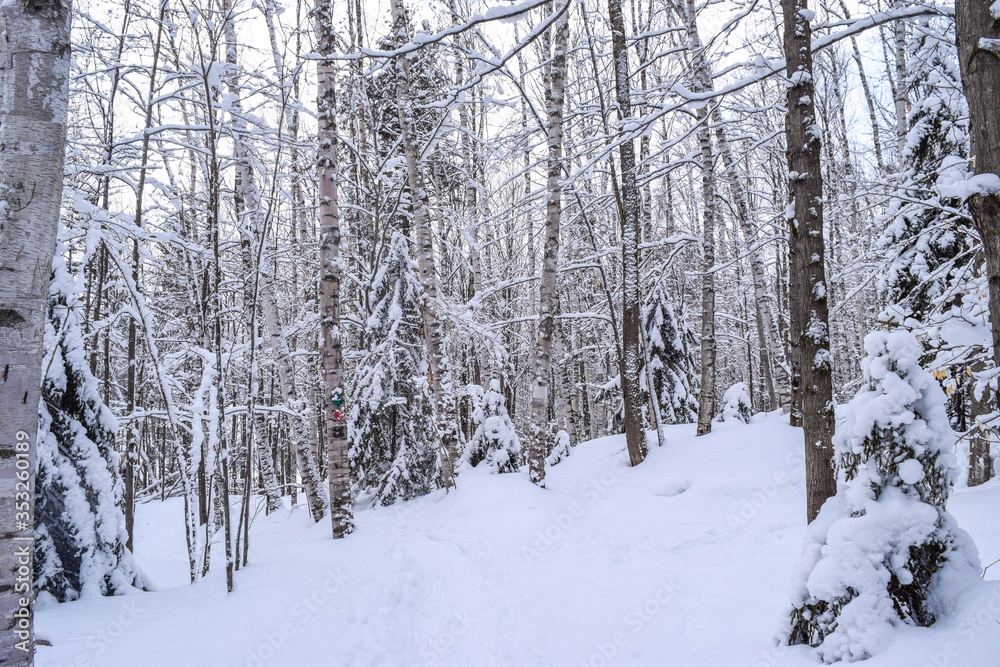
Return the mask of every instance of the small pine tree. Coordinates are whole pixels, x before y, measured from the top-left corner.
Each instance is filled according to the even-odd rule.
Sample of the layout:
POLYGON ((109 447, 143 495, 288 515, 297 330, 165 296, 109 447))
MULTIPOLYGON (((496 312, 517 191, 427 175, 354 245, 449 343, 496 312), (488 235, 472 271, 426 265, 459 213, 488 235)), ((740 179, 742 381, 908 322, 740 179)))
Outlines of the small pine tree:
POLYGON ((908 331, 872 332, 864 339, 867 356, 862 365, 867 384, 844 409, 845 422, 834 438, 839 464, 847 480, 808 528, 806 550, 794 574, 790 622, 785 635, 788 644, 806 644, 819 647, 818 654, 826 662, 864 659, 873 655, 885 626, 900 622, 925 627, 934 622, 944 604, 941 591, 931 594, 944 576, 978 577, 978 556, 970 539, 945 510, 953 480, 955 456, 950 452, 953 438, 944 408, 945 396, 935 379, 917 364, 924 349, 908 331))
POLYGON ((469 442, 466 454, 469 461, 474 467, 483 462, 495 473, 513 472, 519 469, 521 462, 521 450, 519 441, 506 407, 506 400, 501 391, 499 380, 492 380, 489 389, 483 393, 473 413, 473 422, 476 426, 475 432, 469 442))
MULTIPOLYGON (((663 281, 659 281, 652 290, 643 309, 643 325, 648 347, 654 393, 659 399, 661 418, 665 424, 691 423, 697 419, 698 410, 699 376, 691 345, 693 337, 681 320, 675 316, 663 281)), ((648 372, 644 364, 640 375, 644 401, 643 409, 648 410, 648 372)))
POLYGON ((100 399, 98 385, 87 364, 80 323, 79 306, 73 294, 74 285, 58 253, 54 260, 48 300, 48 319, 45 328, 42 396, 39 405, 39 425, 37 441, 37 471, 35 491, 35 529, 34 590, 48 593, 61 602, 82 596, 123 594, 130 587, 144 588, 142 577, 126 544, 123 497, 125 491, 119 472, 119 455, 113 450, 118 421, 100 399))
POLYGON ((554 445, 552 450, 546 459, 546 466, 550 467, 557 464, 569 456, 572 449, 570 436, 566 430, 558 429, 553 437, 554 445))
POLYGON ((722 398, 722 410, 720 418, 722 422, 729 421, 740 421, 744 423, 749 423, 752 415, 752 405, 749 394, 747 383, 740 382, 733 385, 727 389, 722 398))
POLYGON ((407 238, 398 232, 393 234, 384 262, 374 278, 371 292, 372 314, 367 323, 370 348, 358 362, 350 388, 351 410, 348 421, 349 459, 353 478, 360 491, 372 492, 376 503, 386 505, 425 494, 440 484, 440 458, 434 404, 429 390, 419 303, 422 294, 415 264, 410 258, 407 238))

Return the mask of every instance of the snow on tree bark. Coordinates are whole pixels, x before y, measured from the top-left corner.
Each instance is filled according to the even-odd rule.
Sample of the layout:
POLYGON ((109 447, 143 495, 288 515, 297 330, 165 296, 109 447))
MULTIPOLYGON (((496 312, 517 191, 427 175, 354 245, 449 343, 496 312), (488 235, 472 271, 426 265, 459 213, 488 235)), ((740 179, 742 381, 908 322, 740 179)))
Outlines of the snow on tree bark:
POLYGON ((0 612, 3 616, 0 634, 0 661, 12 665, 31 665, 33 653, 31 563, 33 524, 33 479, 46 299, 60 211, 67 120, 70 61, 70 1, 59 0, 17 0, 0 6, 0 29, 4 34, 0 51, 3 81, 0 117, 0 327, 0 420, 4 424, 0 455, 4 462, 0 477, 0 612))
MULTIPOLYGON (((353 531, 353 502, 347 456, 346 395, 343 384, 343 359, 340 308, 340 286, 342 265, 340 254, 341 237, 337 179, 336 86, 335 73, 331 62, 321 57, 317 64, 318 147, 317 153, 320 229, 320 312, 323 345, 322 360, 324 399, 332 403, 326 407, 325 435, 328 455, 329 494, 333 537, 340 538, 353 531)), ((313 19, 318 52, 322 57, 336 50, 331 2, 316 0, 313 19)))
POLYGON ((805 448, 806 472, 807 518, 812 522, 825 500, 836 493, 836 478, 833 466, 831 441, 834 430, 834 406, 832 392, 832 357, 829 350, 829 336, 823 217, 820 131, 815 118, 811 20, 813 13, 808 7, 808 0, 781 0, 784 23, 784 47, 787 63, 786 153, 789 172, 789 192, 793 202, 788 207, 789 229, 790 276, 796 275, 789 288, 790 328, 795 349, 793 357, 793 377, 799 381, 805 448))
POLYGON ((955 7, 956 31, 963 88, 969 105, 971 150, 977 177, 982 177, 984 185, 968 202, 975 225, 980 234, 989 284, 989 302, 990 316, 993 323, 993 356, 996 367, 1000 367, 1000 327, 995 323, 1000 323, 1000 109, 995 96, 1000 88, 1000 36, 1000 21, 991 11, 991 3, 987 0, 958 0, 955 7))
MULTIPOLYGON (((640 374, 642 356, 640 346, 639 246, 641 231, 641 201, 636 179, 636 165, 634 144, 631 138, 620 140, 619 151, 621 171, 621 200, 618 204, 622 235, 622 271, 623 291, 621 383, 625 412, 625 433, 631 466, 639 465, 645 457, 646 449, 641 411, 640 374)), ((612 52, 614 65, 619 132, 630 132, 631 110, 628 58, 621 0, 609 0, 609 14, 612 37, 612 52)))
MULTIPOLYGON (((702 239, 702 297, 700 350, 701 354, 701 375, 697 435, 704 435, 710 432, 715 411, 716 372, 715 299, 714 266, 715 260, 716 192, 714 169, 714 160, 709 121, 709 101, 699 105, 696 112, 702 181, 703 234, 702 239)), ((697 93, 703 93, 712 89, 711 73, 697 28, 695 0, 686 0, 685 14, 688 45, 692 58, 692 89, 697 93)))
POLYGON ((529 442, 527 455, 530 480, 540 486, 545 487, 545 462, 549 448, 547 443, 548 427, 547 419, 551 357, 557 305, 557 275, 559 260, 563 134, 563 112, 566 75, 566 51, 569 10, 564 5, 558 9, 563 12, 553 27, 551 62, 547 67, 549 85, 545 89, 547 112, 547 142, 548 146, 545 238, 538 304, 538 323, 535 339, 530 404, 529 442))

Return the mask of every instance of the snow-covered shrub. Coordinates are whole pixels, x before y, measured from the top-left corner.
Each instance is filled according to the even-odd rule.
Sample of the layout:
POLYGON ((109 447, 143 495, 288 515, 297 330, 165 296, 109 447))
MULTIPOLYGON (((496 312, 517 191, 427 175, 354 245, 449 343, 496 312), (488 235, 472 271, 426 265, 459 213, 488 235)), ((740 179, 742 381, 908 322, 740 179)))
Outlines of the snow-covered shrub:
POLYGON ((87 362, 80 323, 79 306, 73 294, 74 284, 58 254, 54 261, 48 301, 48 319, 45 327, 42 395, 39 404, 35 498, 34 590, 47 592, 61 602, 82 596, 120 594, 130 587, 144 587, 143 579, 128 549, 123 510, 123 484, 118 469, 120 456, 113 450, 118 421, 102 401, 97 383, 87 362))
POLYGON ((391 240, 386 258, 373 280, 371 292, 372 313, 367 323, 370 348, 358 362, 350 389, 350 411, 348 419, 349 460, 353 479, 359 490, 372 492, 377 503, 388 506, 399 499, 406 500, 426 493, 440 484, 439 442, 433 401, 429 390, 419 303, 422 294, 415 263, 410 259, 406 237, 396 232, 391 240))
POLYGON ((838 462, 846 477, 836 496, 828 500, 807 531, 805 551, 793 575, 791 615, 784 637, 789 644, 815 645, 824 662, 865 659, 874 653, 887 626, 899 622, 920 626, 932 625, 943 608, 946 590, 937 584, 947 579, 978 576, 978 556, 969 537, 945 510, 954 475, 953 437, 944 407, 945 395, 934 378, 917 364, 924 349, 908 331, 873 332, 865 338, 864 376, 867 384, 844 409, 845 420, 833 438, 838 462))
POLYGON ((502 393, 499 380, 492 380, 489 389, 483 393, 473 413, 473 419, 476 429, 468 445, 467 456, 470 463, 475 466, 483 462, 495 473, 515 472, 520 466, 521 448, 513 423, 508 414, 505 399, 502 393))
POLYGON ((556 433, 554 439, 554 445, 552 450, 546 459, 546 466, 550 468, 569 456, 571 451, 571 440, 567 431, 560 429, 556 433))
POLYGON ((742 382, 738 382, 727 389, 723 396, 722 400, 721 421, 728 421, 738 420, 748 424, 752 415, 752 406, 747 383, 742 382))

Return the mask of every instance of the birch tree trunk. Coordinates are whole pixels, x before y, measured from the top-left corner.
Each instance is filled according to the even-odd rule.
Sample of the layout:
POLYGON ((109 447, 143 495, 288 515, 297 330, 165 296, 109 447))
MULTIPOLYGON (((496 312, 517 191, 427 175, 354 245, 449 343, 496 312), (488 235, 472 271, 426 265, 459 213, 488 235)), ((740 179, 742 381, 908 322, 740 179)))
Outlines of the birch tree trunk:
MULTIPOLYGON (((902 163, 908 128, 907 118, 908 94, 906 56, 906 22, 898 19, 893 26, 893 32, 895 51, 895 68, 896 80, 894 94, 894 103, 896 119, 897 153, 897 171, 902 172, 904 168, 902 163)), ((903 0, 895 0, 893 7, 899 9, 904 8, 907 3, 903 0)))
POLYGON ((337 182, 337 146, 335 74, 332 62, 324 58, 335 51, 332 5, 328 0, 316 0, 313 20, 318 52, 322 58, 317 63, 318 147, 317 156, 320 227, 320 314, 323 340, 322 367, 325 400, 331 400, 325 411, 325 439, 328 455, 329 491, 333 538, 341 538, 353 531, 353 501, 351 493, 347 452, 346 395, 343 385, 343 361, 340 322, 341 237, 337 182))
POLYGON ((46 305, 60 211, 68 103, 68 79, 70 64, 70 2, 59 0, 17 0, 0 6, 0 52, 3 75, 3 99, 0 108, 0 420, 2 427, 0 479, 0 610, 4 618, 0 640, 0 661, 5 665, 31 665, 33 652, 32 577, 35 444, 39 405, 46 305))
MULTIPOLYGON (((417 246, 417 260, 420 278, 424 291, 421 311, 431 379, 431 387, 435 398, 441 443, 441 461, 443 481, 447 489, 454 486, 454 464, 457 457, 458 439, 454 396, 448 361, 444 345, 437 291, 437 280, 433 244, 433 232, 429 214, 429 200, 422 173, 416 137, 412 98, 410 91, 410 70, 409 55, 395 56, 394 68, 401 139, 405 160, 417 246)), ((391 0, 391 5, 395 43, 398 48, 410 41, 405 12, 402 0, 391 0)))
MULTIPOLYGON (((700 350, 701 364, 701 386, 697 427, 697 435, 704 435, 710 432, 715 411, 716 367, 715 308, 715 292, 713 267, 715 262, 716 191, 714 173, 714 160, 709 123, 709 101, 697 107, 696 116, 699 125, 698 136, 702 182, 703 230, 702 247, 702 312, 700 350)), ((711 75, 697 28, 695 0, 686 0, 686 26, 693 71, 693 90, 697 93, 708 92, 712 87, 711 75)))
MULTIPOLYGON (((956 5, 956 30, 963 87, 969 104, 971 153, 975 160, 976 175, 993 174, 1000 178, 1000 107, 997 103, 997 92, 1000 88, 1000 19, 992 15, 989 0, 957 0, 956 5)), ((993 355, 996 366, 1000 369, 1000 190, 990 190, 974 195, 969 201, 969 208, 982 241, 989 286, 989 306, 993 332, 993 355)))
POLYGON ((540 281, 538 309, 539 316, 534 347, 533 374, 530 404, 530 431, 528 449, 529 479, 541 487, 545 487, 545 462, 548 452, 546 440, 550 369, 557 303, 557 275, 559 259, 559 235, 561 211, 561 188, 564 94, 566 74, 566 50, 569 10, 565 3, 559 8, 561 15, 553 26, 551 64, 547 67, 549 83, 545 90, 548 120, 547 135, 548 152, 547 163, 547 188, 544 250, 540 281))
MULTIPOLYGON (((622 354, 620 373, 625 412, 625 433, 631 466, 641 463, 646 454, 641 408, 642 402, 639 385, 642 356, 640 346, 639 243, 641 232, 641 203, 636 177, 636 164, 633 140, 621 141, 619 148, 621 168, 621 197, 619 203, 619 215, 622 227, 622 246, 623 258, 622 271, 623 289, 622 354)), ((609 10, 619 123, 623 125, 631 116, 629 73, 621 0, 609 0, 609 10)))
POLYGON ((797 274, 789 292, 790 307, 790 326, 797 349, 793 360, 799 367, 795 373, 800 376, 806 468, 807 518, 812 522, 825 500, 836 493, 836 479, 833 462, 834 405, 832 395, 832 359, 830 354, 824 243, 820 132, 815 118, 811 29, 807 0, 781 0, 784 19, 784 47, 787 63, 786 153, 789 172, 789 186, 794 216, 789 222, 790 275, 797 274))

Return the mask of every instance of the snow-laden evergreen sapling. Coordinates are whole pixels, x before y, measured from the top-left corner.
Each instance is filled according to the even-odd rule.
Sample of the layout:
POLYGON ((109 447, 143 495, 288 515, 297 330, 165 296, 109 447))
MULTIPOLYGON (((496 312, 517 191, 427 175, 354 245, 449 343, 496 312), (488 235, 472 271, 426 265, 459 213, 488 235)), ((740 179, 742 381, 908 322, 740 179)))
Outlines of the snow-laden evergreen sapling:
POLYGON ((744 423, 749 423, 752 415, 752 406, 747 383, 742 382, 738 382, 727 389, 722 398, 721 422, 738 420, 744 423))
POLYGON ((787 643, 815 645, 824 662, 865 659, 873 654, 888 626, 899 622, 919 626, 931 625, 948 604, 944 596, 962 579, 972 582, 978 578, 978 556, 971 540, 945 509, 955 473, 954 440, 944 408, 945 396, 935 379, 917 364, 924 350, 909 331, 873 332, 865 338, 866 359, 862 363, 866 384, 843 410, 844 421, 834 440, 839 466, 847 477, 835 496, 829 499, 808 528, 805 551, 793 575, 791 620, 784 633, 787 643))
POLYGON ((521 465, 521 447, 512 422, 508 414, 505 398, 502 393, 499 380, 492 380, 489 389, 483 393, 473 412, 473 422, 476 426, 475 432, 469 442, 466 455, 473 467, 483 463, 495 473, 515 472, 521 465))
POLYGON ((373 493, 375 502, 384 505, 425 494, 440 484, 439 440, 434 407, 428 384, 419 301, 422 293, 415 264, 410 258, 407 238, 398 232, 393 234, 383 263, 373 280, 371 292, 372 313, 367 323, 370 348, 358 362, 350 389, 352 407, 348 422, 349 456, 352 476, 359 490, 373 493))
MULTIPOLYGON (((658 281, 651 292, 643 309, 642 320, 648 347, 654 394, 659 400, 661 418, 665 424, 691 423, 697 419, 698 411, 699 376, 691 345, 693 337, 683 324, 682 320, 675 316, 663 281, 658 281)), ((644 400, 643 409, 648 413, 649 391, 647 384, 648 372, 644 365, 640 374, 644 400)))
POLYGON ((97 382, 87 363, 73 281, 67 272, 59 254, 54 258, 44 339, 43 382, 37 443, 37 472, 35 494, 34 590, 50 594, 61 602, 83 596, 120 594, 130 587, 145 587, 127 544, 123 506, 124 487, 119 471, 119 455, 113 450, 118 421, 101 400, 97 382))
POLYGON ((556 430, 553 440, 553 447, 546 459, 546 466, 550 467, 557 464, 569 456, 571 452, 571 439, 567 431, 563 429, 556 430))

